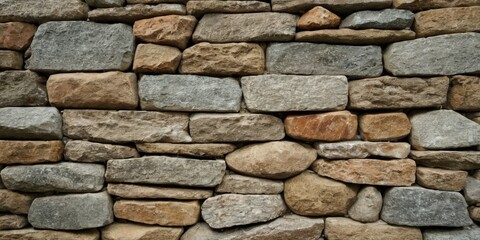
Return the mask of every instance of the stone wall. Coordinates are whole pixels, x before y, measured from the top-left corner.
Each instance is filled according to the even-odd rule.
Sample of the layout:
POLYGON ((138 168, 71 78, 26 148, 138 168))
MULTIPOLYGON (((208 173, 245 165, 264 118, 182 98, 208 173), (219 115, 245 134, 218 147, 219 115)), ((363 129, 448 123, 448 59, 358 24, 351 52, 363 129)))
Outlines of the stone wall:
POLYGON ((364 240, 435 240, 454 239, 479 240, 480 231, 480 0, 276 0, 268 1, 238 0, 0 0, 0 221, 0 240, 24 239, 33 240, 223 240, 297 240, 364 240))

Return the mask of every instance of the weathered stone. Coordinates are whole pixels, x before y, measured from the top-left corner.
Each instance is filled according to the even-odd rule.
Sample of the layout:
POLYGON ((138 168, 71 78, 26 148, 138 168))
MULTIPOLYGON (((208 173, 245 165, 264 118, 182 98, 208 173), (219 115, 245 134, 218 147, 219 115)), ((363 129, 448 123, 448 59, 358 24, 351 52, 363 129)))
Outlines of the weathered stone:
POLYGON ((451 109, 455 110, 459 110, 476 111, 480 110, 480 77, 472 76, 465 76, 460 75, 452 77, 451 83, 450 81, 451 86, 448 93, 448 104, 451 109))
POLYGON ((225 173, 226 165, 223 160, 202 160, 162 156, 147 156, 147 157, 128 159, 123 159, 109 160, 107 163, 107 168, 105 176, 108 182, 148 183, 155 184, 169 184, 185 186, 198 186, 211 187, 219 185, 225 173))
POLYGON ((418 11, 432 9, 440 8, 461 7, 473 6, 480 5, 480 0, 393 0, 393 7, 398 8, 407 9, 413 11, 418 11))
POLYGON ((113 222, 112 200, 106 191, 96 193, 74 194, 41 197, 34 200, 28 214, 28 219, 30 223, 34 228, 64 230, 76 230, 100 227, 105 226, 113 222))
POLYGON ((333 159, 341 159, 362 158, 366 158, 370 156, 377 156, 391 158, 406 158, 410 152, 410 146, 408 143, 398 142, 400 143, 382 142, 351 141, 343 141, 345 142, 327 143, 319 142, 314 145, 317 150, 318 155, 324 158, 333 159))
POLYGON ((89 11, 88 16, 89 20, 97 22, 117 22, 132 23, 138 20, 155 17, 169 15, 184 15, 186 12, 185 6, 180 4, 164 4, 152 5, 136 4, 134 5, 128 5, 125 7, 118 7, 110 8, 96 9, 89 11))
POLYGON ((158 239, 167 240, 179 240, 183 232, 182 228, 171 227, 151 226, 139 224, 129 223, 114 223, 102 229, 102 239, 105 240, 154 240, 158 239))
POLYGON ((62 138, 62 121, 60 113, 56 108, 50 107, 32 107, 28 108, 14 107, 6 107, 4 108, 0 108, 0 138, 7 139, 55 140, 62 138))
POLYGON ((133 71, 140 73, 174 73, 179 65, 182 56, 182 52, 178 49, 174 47, 151 44, 139 44, 136 49, 135 58, 133 64, 133 71))
POLYGON ((384 52, 384 65, 386 70, 396 76, 410 76, 414 75, 419 76, 440 75, 471 74, 480 73, 480 65, 469 63, 480 61, 480 52, 475 50, 480 47, 480 33, 459 33, 425 38, 421 38, 413 40, 394 43, 388 46, 384 52))
POLYGON ((128 69, 132 63, 135 47, 135 39, 132 33, 132 28, 124 24, 103 24, 84 21, 61 21, 57 22, 51 22, 40 25, 36 33, 31 46, 32 56, 26 61, 26 68, 34 71, 55 72, 103 71, 116 70, 123 71, 128 69))
POLYGON ((335 28, 341 23, 341 18, 335 14, 324 8, 320 6, 316 6, 311 9, 300 17, 297 23, 297 28, 303 30, 316 30, 330 28, 335 28))
POLYGON ((183 3, 183 4, 187 3, 188 0, 126 0, 128 4, 151 4, 168 3, 183 3))
POLYGON ((147 19, 139 20, 134 23, 133 28, 133 32, 136 37, 141 40, 147 42, 167 45, 177 47, 181 49, 185 49, 194 30, 197 21, 195 17, 193 16, 167 15, 169 16, 163 16, 147 19))
POLYGON ((470 7, 462 7, 437 9, 420 12, 415 15, 415 24, 414 26, 417 37, 425 37, 446 34, 468 32, 480 32, 480 26, 476 23, 480 22, 480 6, 474 6, 470 7))
POLYGON ((422 240, 422 233, 420 229, 416 228, 400 226, 395 226, 389 225, 382 221, 378 221, 370 223, 362 223, 354 221, 348 218, 338 217, 331 217, 326 219, 325 224, 325 235, 330 240, 343 240, 347 239, 352 240, 362 240, 366 239, 373 240, 381 240, 385 239, 394 240, 422 240))
POLYGON ((268 46, 266 53, 266 62, 268 73, 311 75, 344 75, 355 78, 380 76, 383 70, 381 52, 380 46, 354 46, 305 43, 291 42, 293 43, 273 43, 268 46))
POLYGON ((232 78, 217 78, 205 76, 189 75, 144 75, 139 82, 139 91, 141 108, 145 110, 157 110, 195 112, 238 112, 240 108, 242 96, 242 92, 238 81, 232 78))
POLYGON ((220 44, 200 43, 184 50, 182 57, 182 60, 179 68, 179 72, 185 74, 196 74, 222 76, 241 75, 252 75, 263 74, 265 69, 265 57, 263 48, 260 45, 251 43, 228 43, 220 44))
POLYGON ((136 157, 140 157, 140 156, 136 149, 131 147, 118 145, 96 143, 92 142, 75 140, 71 140, 66 143, 65 148, 65 159, 68 160, 78 162, 104 162, 111 159, 123 159, 136 157))
POLYGON ((50 104, 60 108, 77 108, 100 109, 135 109, 138 103, 137 86, 137 81, 135 73, 109 72, 104 73, 73 73, 55 74, 50 76, 47 82, 47 90, 50 104))
POLYGON ((251 195, 229 194, 224 194, 209 198, 202 204, 202 216, 206 223, 212 228, 216 229, 261 222, 266 222, 284 215, 287 211, 287 207, 283 201, 281 195, 251 195))
POLYGON ((139 143, 135 145, 137 146, 138 151, 146 153, 155 154, 168 154, 183 155, 197 157, 222 157, 227 154, 235 150, 236 146, 232 144, 213 143, 197 144, 183 144, 161 143, 139 143))
POLYGON ((284 188, 284 184, 282 181, 278 181, 266 179, 252 177, 233 174, 229 175, 225 175, 220 185, 214 190, 218 193, 227 193, 250 194, 278 194, 282 192, 284 188))
POLYGON ((472 206, 468 208, 469 212, 470 218, 475 221, 480 222, 480 207, 479 207, 472 206))
POLYGON ((42 1, 32 0, 2 0, 0 3, 0 22, 22 22, 41 23, 49 21, 60 21, 83 20, 87 19, 88 6, 84 1, 74 0, 64 0, 60 1, 54 0, 46 0, 42 1))
POLYGON ((21 70, 23 66, 23 54, 19 52, 8 50, 0 50, 0 70, 21 70))
POLYGON ((150 224, 155 224, 163 226, 186 226, 195 224, 198 220, 200 215, 200 205, 198 201, 187 201, 183 202, 165 201, 143 201, 123 200, 115 201, 114 208, 115 218, 126 219, 135 222, 150 224))
POLYGON ((0 107, 9 107, 32 106, 45 106, 48 102, 46 88, 42 83, 46 81, 46 79, 34 72, 28 71, 4 71, 0 73, 0 107))
POLYGON ((411 129, 411 125, 407 115, 402 112, 392 112, 390 113, 367 114, 360 116, 359 127, 360 133, 363 140, 372 141, 393 141, 398 140, 405 137, 410 133, 411 129))
POLYGON ((464 195, 465 199, 468 204, 476 204, 480 203, 480 179, 475 178, 470 176, 468 176, 466 182, 465 188, 463 190, 464 195))
POLYGON ((397 30, 408 29, 412 24, 416 15, 410 11, 406 10, 392 9, 385 9, 378 11, 364 11, 356 12, 350 15, 344 19, 340 25, 340 28, 361 29, 390 29, 397 30))
POLYGON ((346 107, 348 100, 348 91, 347 78, 343 76, 318 76, 272 75, 259 75, 261 76, 242 77, 241 81, 244 98, 248 109, 253 112, 271 112, 294 111, 317 111, 342 110, 346 107))
POLYGON ((227 155, 225 159, 229 168, 237 172, 247 175, 258 177, 277 179, 285 179, 294 176, 307 169, 315 160, 317 155, 315 149, 300 144, 295 142, 285 141, 275 141, 273 142, 253 144, 239 149, 227 155))
POLYGON ((239 114, 193 114, 190 118, 190 124, 189 124, 191 136, 195 142, 232 142, 255 141, 261 141, 278 140, 283 139, 285 135, 284 130, 284 126, 281 119, 270 115, 241 113, 239 114))
POLYGON ((347 111, 340 111, 336 112, 333 112, 317 114, 301 115, 298 116, 294 115, 287 116, 285 120, 285 130, 287 135, 293 138, 308 141, 332 141, 351 140, 355 137, 357 130, 357 116, 347 111))
POLYGON ((48 192, 52 191, 59 192, 94 192, 99 191, 103 188, 105 169, 104 165, 80 163, 63 162, 56 164, 43 164, 20 166, 8 166, 1 171, 1 176, 4 184, 8 189, 25 192, 48 192))
POLYGON ((448 169, 455 170, 471 170, 480 169, 480 152, 474 151, 410 151, 410 157, 415 160, 417 164, 429 167, 435 167, 448 169))
POLYGON ((21 215, 1 214, 0 217, 0 230, 16 229, 20 229, 26 227, 28 224, 28 220, 26 216, 21 215))
POLYGON ((8 212, 16 214, 27 214, 34 198, 34 196, 28 194, 15 192, 10 190, 4 189, 0 189, 0 211, 3 212, 8 212))
MULTIPOLYGON (((423 240, 447 240, 456 239, 469 240, 473 240, 477 239, 480 233, 480 228, 476 225, 466 226, 468 227, 458 228, 432 228, 424 229, 423 234, 423 240)), ((455 2, 457 1, 452 1, 455 2)), ((462 2, 464 1, 459 1, 462 2)))
POLYGON ((125 0, 86 0, 85 2, 91 7, 100 8, 119 7, 123 6, 125 4, 125 0))
POLYGON ((344 28, 340 29, 330 29, 298 32, 295 37, 295 41, 306 42, 313 42, 324 43, 339 44, 362 45, 380 45, 392 43, 400 41, 415 39, 415 32, 408 30, 383 30, 375 29, 355 30, 344 28))
POLYGON ((467 113, 466 116, 473 121, 480 124, 480 112, 475 112, 471 113, 467 113))
POLYGON ((188 124, 188 114, 180 113, 151 112, 143 111, 113 111, 91 110, 64 110, 63 115, 64 131, 65 135, 73 139, 81 139, 104 142, 157 142, 161 141, 172 142, 190 142, 191 138, 187 132, 188 124))
POLYGON ((469 217, 465 200, 461 194, 457 192, 450 192, 426 189, 419 187, 395 187, 386 191, 384 196, 383 207, 381 215, 382 220, 390 224, 410 226, 434 226, 457 227, 471 225, 472 221, 469 217))
POLYGON ((0 240, 46 240, 44 239, 52 240, 98 240, 100 236, 97 229, 93 229, 81 231, 61 231, 45 230, 41 230, 30 228, 14 230, 0 231, 0 240))
POLYGON ((392 0, 297 0, 293 1, 289 0, 272 0, 272 10, 279 12, 302 13, 316 6, 322 6, 334 12, 344 14, 363 10, 372 9, 382 9, 391 7, 392 0))
POLYGON ((200 16, 209 13, 241 13, 264 12, 269 12, 271 9, 269 3, 260 1, 228 1, 206 0, 201 0, 199 1, 188 1, 187 6, 187 13, 190 15, 200 16))
POLYGON ((427 149, 442 149, 466 147, 480 145, 480 125, 474 122, 454 111, 450 110, 432 110, 434 111, 419 112, 410 116, 410 121, 412 125, 412 129, 410 137, 410 141, 413 147, 420 150, 427 149))
POLYGON ((465 186, 468 174, 468 172, 464 171, 449 170, 434 168, 421 167, 417 167, 416 174, 416 182, 421 186, 428 188, 437 190, 450 191, 458 191, 462 190, 465 186))
POLYGON ((33 38, 37 28, 35 25, 26 23, 18 22, 9 22, 5 23, 0 23, 0 49, 7 49, 21 51, 26 50, 29 46, 33 38))
POLYGON ((0 140, 0 164, 4 164, 8 165, 13 164, 33 164, 38 163, 57 162, 61 160, 63 153, 64 145, 62 141, 8 141, 0 140))
POLYGON ((364 222, 375 222, 379 220, 379 216, 382 208, 382 196, 380 192, 375 187, 371 186, 367 186, 359 191, 357 195, 357 199, 353 205, 352 205, 348 211, 349 217, 357 221, 364 222))
POLYGON ((194 189, 180 188, 164 187, 149 185, 120 184, 115 184, 109 183, 107 189, 109 194, 125 198, 165 199, 193 200, 207 199, 213 195, 213 190, 194 189))

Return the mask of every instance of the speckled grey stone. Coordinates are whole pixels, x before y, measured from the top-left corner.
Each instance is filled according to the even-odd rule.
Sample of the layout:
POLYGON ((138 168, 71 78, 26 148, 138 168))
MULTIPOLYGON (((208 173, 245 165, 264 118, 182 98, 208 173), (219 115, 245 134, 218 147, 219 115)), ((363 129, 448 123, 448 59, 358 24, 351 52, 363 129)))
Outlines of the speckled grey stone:
POLYGON ((469 176, 466 183, 464 190, 463 189, 465 200, 466 200, 468 204, 476 204, 480 203, 480 179, 479 179, 469 176))
POLYGON ((40 1, 36 0, 0 0, 0 22, 20 22, 41 23, 51 21, 87 20, 88 9, 89 10, 88 6, 84 1, 78 0, 44 0, 40 1))
POLYGON ((473 226, 469 226, 461 228, 432 228, 423 230, 423 240, 478 240, 480 235, 480 227, 476 225, 471 225, 473 226))
POLYGON ((356 12, 350 15, 344 19, 340 25, 340 28, 363 29, 389 29, 398 30, 410 28, 414 20, 415 14, 410 11, 406 10, 398 9, 386 9, 378 11, 364 11, 356 12))
POLYGON ((0 107, 10 107, 33 106, 42 106, 47 105, 48 102, 46 88, 43 83, 47 80, 46 79, 34 72, 28 71, 5 71, 0 73, 0 107))
POLYGON ((0 139, 18 139, 41 140, 56 140, 62 138, 62 118, 58 110, 53 107, 30 107, 26 108, 18 107, 7 107, 3 108, 0 108, 0 139))

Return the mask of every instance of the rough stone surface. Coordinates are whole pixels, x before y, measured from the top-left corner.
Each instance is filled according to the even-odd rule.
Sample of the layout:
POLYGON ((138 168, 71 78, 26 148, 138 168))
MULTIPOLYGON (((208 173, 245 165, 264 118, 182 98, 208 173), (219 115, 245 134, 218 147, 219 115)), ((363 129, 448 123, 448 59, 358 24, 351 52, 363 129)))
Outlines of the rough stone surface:
POLYGON ((287 205, 294 212, 301 215, 310 216, 342 216, 347 214, 348 208, 354 203, 357 192, 357 187, 353 185, 349 185, 327 178, 321 177, 314 173, 309 171, 306 171, 299 175, 289 179, 285 183, 284 197, 287 205))
POLYGON ((417 37, 425 37, 445 34, 469 32, 480 32, 480 26, 476 23, 480 22, 480 6, 471 6, 473 7, 453 8, 449 8, 437 9, 420 12, 415 15, 415 24, 414 26, 417 37))
POLYGON ((268 221, 284 215, 287 211, 287 207, 283 201, 281 195, 250 195, 228 194, 224 194, 210 198, 208 198, 202 205, 202 216, 205 221, 210 227, 215 229, 268 221))
POLYGON ((362 158, 366 158, 370 156, 377 156, 389 158, 405 158, 409 155, 410 151, 410 145, 407 143, 376 142, 356 141, 343 141, 345 142, 329 143, 322 143, 324 142, 315 143, 314 145, 317 150, 318 155, 324 158, 333 159, 341 159, 362 158))
POLYGON ((465 200, 461 194, 457 192, 450 192, 426 189, 419 187, 395 187, 386 191, 384 196, 383 207, 381 215, 382 220, 390 224, 410 226, 434 226, 457 227, 471 225, 472 221, 469 217, 465 200))
POLYGON ((397 30, 408 29, 412 24, 416 15, 410 11, 406 10, 396 9, 385 9, 378 11, 362 11, 354 13, 345 18, 340 25, 340 28, 363 29, 392 29, 397 30))
POLYGON ((109 194, 117 196, 124 198, 134 198, 157 199, 168 199, 191 200, 197 200, 209 198, 213 195, 213 191, 209 190, 197 189, 193 189, 165 187, 149 185, 120 184, 115 184, 109 183, 107 189, 109 194))
POLYGON ((19 52, 8 50, 0 50, 0 70, 21 70, 23 66, 23 54, 19 52))
POLYGON ((220 76, 243 75, 254 75, 263 74, 265 67, 265 58, 264 51, 260 45, 251 43, 226 43, 220 44, 200 43, 184 50, 182 57, 182 60, 179 68, 179 72, 185 74, 195 74, 220 76))
POLYGON ((471 219, 477 222, 480 222, 480 207, 479 207, 472 206, 468 208, 470 217, 471 219))
POLYGON ((331 29, 297 32, 295 39, 296 41, 325 43, 338 44, 361 45, 382 45, 407 40, 415 39, 415 32, 408 30, 383 30, 375 29, 355 30, 344 28, 340 29, 331 29))
POLYGON ((0 189, 0 211, 3 212, 8 212, 16 214, 27 214, 34 198, 34 196, 29 194, 21 193, 5 189, 0 189))
POLYGON ((472 76, 465 76, 459 75, 453 77, 450 83, 451 87, 449 88, 448 97, 448 104, 450 109, 457 110, 476 111, 480 110, 480 77, 472 76))
POLYGON ((105 240, 154 240, 158 239, 167 240, 179 240, 183 232, 182 228, 171 227, 151 226, 139 224, 129 223, 114 223, 102 229, 102 239, 105 240))
POLYGON ((335 14, 324 8, 320 6, 316 6, 304 14, 300 17, 297 23, 297 28, 303 30, 315 30, 332 28, 336 28, 341 22, 341 18, 335 14))
POLYGON ((239 175, 235 174, 225 175, 221 183, 215 190, 215 192, 220 193, 226 193, 249 194, 278 194, 283 192, 284 187, 284 183, 281 181, 272 180, 253 177, 239 175))
POLYGON ((100 227, 107 225, 113 222, 112 200, 110 196, 105 192, 93 193, 75 194, 41 197, 34 200, 30 208, 28 215, 29 222, 34 228, 62 230, 76 230, 100 227))
POLYGON ((33 38, 37 28, 35 25, 26 23, 18 22, 9 22, 5 23, 0 23, 0 49, 7 49, 19 51, 26 50, 29 46, 33 38))
POLYGON ((28 224, 28 220, 26 216, 20 215, 4 214, 0 215, 0 230, 16 229, 20 229, 26 227, 28 224))
POLYGON ((115 201, 114 208, 115 218, 126 219, 135 222, 150 224, 156 224, 162 226, 186 226, 195 224, 198 220, 200 215, 200 204, 196 201, 177 202, 171 201, 143 201, 123 200, 115 201))
POLYGON ((55 72, 103 71, 116 70, 123 71, 128 69, 132 63, 135 47, 135 39, 132 33, 132 28, 124 24, 104 24, 82 21, 65 21, 61 22, 50 22, 40 25, 36 33, 31 46, 32 54, 26 63, 26 68, 34 71, 55 72))
POLYGON ((344 14, 355 12, 368 9, 381 9, 388 8, 392 5, 392 0, 297 0, 293 1, 289 0, 272 0, 272 11, 298 13, 304 12, 316 6, 322 6, 334 12, 344 14))
POLYGON ((63 153, 64 145, 62 141, 10 141, 0 140, 0 164, 10 165, 11 164, 33 164, 38 163, 57 162, 61 160, 63 153))
POLYGON ((413 147, 420 150, 427 149, 442 149, 466 147, 480 145, 480 125, 472 121, 458 113, 451 110, 432 110, 434 111, 420 112, 410 116, 410 121, 412 125, 412 129, 410 137, 410 141, 413 147))
POLYGON ((348 211, 349 217, 356 221, 365 222, 375 222, 379 220, 379 216, 382 208, 383 199, 381 193, 375 187, 371 186, 367 186, 359 191, 357 195, 357 199, 353 205, 352 205, 348 211))
POLYGON ((416 182, 421 186, 432 189, 447 191, 458 191, 462 190, 465 186, 468 174, 468 172, 464 171, 453 170, 449 170, 434 168, 421 167, 417 167, 416 174, 416 182))
POLYGON ((268 46, 266 53, 266 62, 268 73, 276 74, 325 75, 344 75, 355 78, 380 76, 383 70, 381 56, 381 48, 378 46, 353 46, 306 43, 290 42, 292 43, 273 43, 268 46))
POLYGON ((21 166, 8 166, 1 171, 1 176, 4 184, 8 189, 25 192, 48 192, 52 191, 59 192, 94 192, 99 191, 103 188, 105 169, 104 165, 80 163, 63 162, 56 164, 41 164, 21 166))
POLYGON ((480 124, 480 112, 475 112, 471 113, 467 113, 466 116, 473 121, 480 124))
POLYGON ((441 8, 458 7, 462 7, 480 5, 480 0, 393 0, 393 7, 397 8, 406 9, 413 11, 418 11, 432 9, 441 8))
POLYGON ((124 5, 126 1, 124 0, 87 0, 85 1, 90 7, 101 8, 120 7, 124 5))
POLYGON ((151 4, 168 3, 181 3, 185 4, 188 0, 127 0, 127 3, 130 4, 151 4))
POLYGON ((73 139, 82 139, 103 142, 163 142, 190 142, 191 138, 187 132, 188 124, 188 115, 183 113, 148 112, 146 111, 113 111, 91 110, 64 110, 63 115, 64 131, 65 135, 73 139))
POLYGON ((315 149, 300 144, 295 142, 285 141, 273 141, 275 142, 262 143, 249 145, 239 149, 227 155, 225 159, 229 168, 237 172, 247 175, 258 177, 277 179, 285 179, 294 176, 307 169, 315 160, 317 155, 315 149))
POLYGON ((179 65, 182 56, 182 52, 178 49, 174 47, 151 44, 139 44, 136 49, 135 58, 133 64, 133 71, 140 73, 174 73, 179 65))
POLYGON ((393 141, 398 140, 405 137, 410 133, 411 129, 411 125, 407 115, 402 112, 394 112, 390 113, 366 114, 360 117, 359 125, 359 129, 361 136, 363 140, 372 141, 393 141))
POLYGON ((463 190, 464 195, 465 199, 468 204, 479 204, 480 202, 480 179, 479 179, 469 176, 467 179, 465 187, 463 190))
POLYGON ((295 111, 317 111, 342 110, 346 107, 348 100, 348 89, 346 76, 312 76, 278 75, 259 75, 261 76, 242 77, 241 81, 244 98, 248 109, 253 112, 272 112, 295 111))
POLYGON ((66 143, 65 148, 65 159, 68 160, 78 162, 104 162, 111 159, 123 159, 136 157, 140 156, 136 149, 131 147, 118 145, 96 143, 92 142, 76 140, 71 140, 66 143))
POLYGON ((284 126, 281 119, 270 115, 241 113, 239 114, 201 114, 193 114, 190 118, 190 125, 189 123, 190 132, 194 142, 229 142, 252 141, 260 141, 279 140, 285 137, 284 126))
POLYGON ((355 137, 357 130, 357 116, 347 111, 340 111, 336 112, 331 112, 318 114, 300 115, 289 115, 285 120, 285 130, 287 135, 293 138, 308 141, 332 141, 351 140, 355 137))
POLYGON ((480 73, 480 65, 470 63, 480 61, 480 52, 475 50, 480 47, 480 33, 459 33, 425 38, 421 38, 413 40, 394 43, 387 47, 384 53, 384 65, 386 70, 396 76, 410 76, 414 75, 419 76, 467 74, 476 74, 480 73))
POLYGON ((32 108, 10 107, 6 107, 4 108, 0 108, 0 138, 5 139, 53 140, 62 139, 62 119, 58 109, 51 107, 36 107, 32 108))
POLYGON ((155 184, 168 184, 186 186, 197 186, 212 187, 218 185, 221 181, 225 173, 226 165, 223 160, 202 160, 162 156, 147 156, 147 157, 128 159, 123 159, 109 160, 107 163, 107 168, 105 176, 108 182, 148 183, 155 184))
POLYGON ((45 106, 48 102, 46 88, 42 83, 46 81, 46 79, 34 72, 28 71, 4 71, 0 73, 0 107, 10 107, 33 106, 45 106))
POLYGON ((50 104, 56 107, 63 108, 77 108, 100 109, 135 109, 138 103, 137 84, 136 74, 132 73, 110 72, 104 73, 73 73, 55 74, 50 76, 47 82, 47 90, 50 104))
POLYGON ((100 236, 98 230, 94 229, 81 231, 61 231, 45 230, 41 230, 30 228, 26 228, 24 229, 4 231, 0 231, 0 240, 46 240, 44 239, 53 240, 98 240, 100 236))
POLYGON ((183 144, 161 143, 139 143, 135 145, 140 152, 155 154, 168 154, 183 155, 197 157, 222 157, 227 154, 235 150, 236 146, 232 144, 213 143, 197 144, 183 144))
POLYGON ((87 19, 88 6, 84 1, 76 0, 64 0, 60 1, 54 0, 46 0, 42 1, 30 0, 2 0, 0 3, 0 22, 22 22, 41 23, 49 21, 60 21, 83 20, 87 19))
POLYGON ((105 8, 101 9, 96 9, 89 11, 88 16, 89 20, 97 22, 119 22, 132 23, 135 21, 142 19, 168 15, 184 15, 186 12, 185 6, 180 4, 164 4, 152 5, 136 4, 134 5, 128 5, 124 7, 105 8))
POLYGON ((238 81, 232 78, 218 78, 205 76, 189 75, 143 75, 139 83, 140 104, 142 109, 147 110, 186 111, 184 112, 238 112, 240 108, 242 96, 242 92, 238 81))
POLYGON ((468 227, 449 229, 441 228, 435 228, 425 229, 423 232, 423 239, 426 240, 447 240, 456 239, 469 240, 473 240, 477 239, 480 233, 480 229, 477 225, 468 226, 468 227))
POLYGON ((263 12, 269 12, 271 9, 269 2, 255 1, 227 1, 205 0, 200 1, 188 1, 186 6, 187 8, 187 13, 190 15, 194 15, 198 16, 203 15, 209 13, 240 13, 263 12))
POLYGON ((435 167, 454 170, 471 170, 480 169, 480 152, 476 151, 410 151, 410 157, 415 160, 417 164, 429 167, 435 167))

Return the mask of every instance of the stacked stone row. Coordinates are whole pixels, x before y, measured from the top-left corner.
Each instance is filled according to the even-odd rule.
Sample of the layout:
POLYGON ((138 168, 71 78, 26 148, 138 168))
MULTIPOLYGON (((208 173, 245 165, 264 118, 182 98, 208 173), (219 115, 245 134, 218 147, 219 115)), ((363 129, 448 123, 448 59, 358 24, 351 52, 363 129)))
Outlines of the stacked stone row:
POLYGON ((229 1, 205 0, 0 0, 0 212, 0 239, 79 239, 84 240, 213 239, 393 239, 478 239, 480 215, 480 35, 480 1, 390 0, 229 1))

